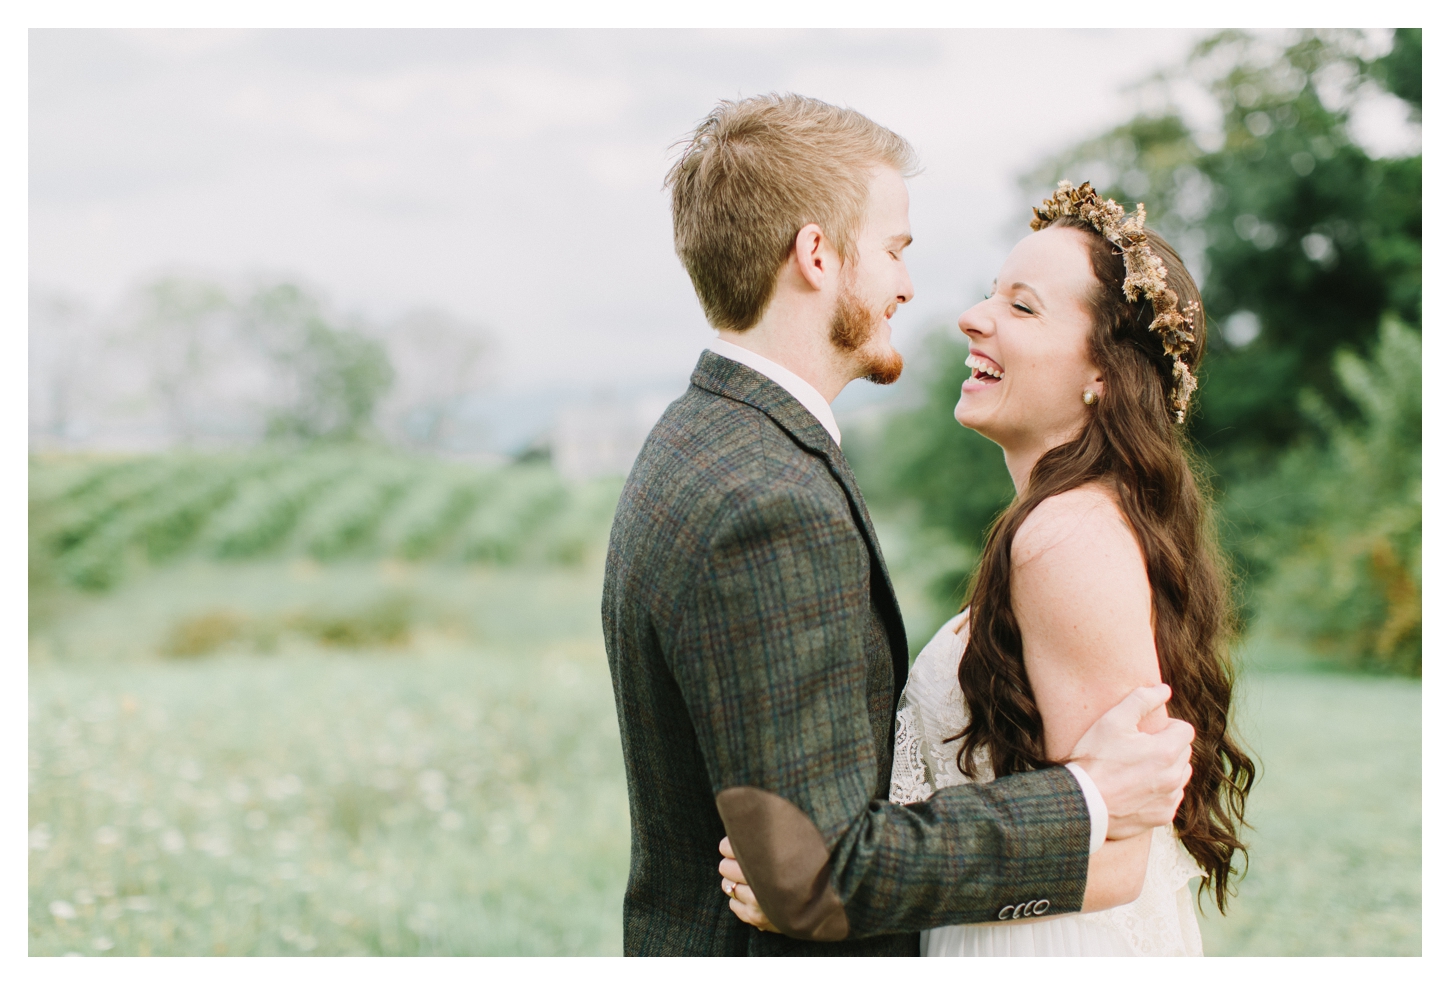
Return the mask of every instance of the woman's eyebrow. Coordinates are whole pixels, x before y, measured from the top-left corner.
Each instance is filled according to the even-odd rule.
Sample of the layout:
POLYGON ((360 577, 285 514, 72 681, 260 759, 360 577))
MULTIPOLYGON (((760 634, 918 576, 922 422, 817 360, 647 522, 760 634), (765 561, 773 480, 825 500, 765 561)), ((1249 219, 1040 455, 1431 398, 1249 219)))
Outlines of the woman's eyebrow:
POLYGON ((1021 290, 1031 294, 1038 304, 1040 306, 1045 308, 1045 304, 1043 304, 1041 296, 1032 286, 1024 282, 1015 282, 1012 286, 1012 290, 1021 290))

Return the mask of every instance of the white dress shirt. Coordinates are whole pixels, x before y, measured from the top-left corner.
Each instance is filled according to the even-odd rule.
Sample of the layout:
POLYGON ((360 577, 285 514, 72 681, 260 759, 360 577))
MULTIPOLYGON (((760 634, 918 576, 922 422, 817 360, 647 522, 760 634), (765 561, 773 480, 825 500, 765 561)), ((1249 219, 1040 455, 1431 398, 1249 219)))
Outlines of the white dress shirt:
MULTIPOLYGON (((709 349, 722 357, 735 361, 753 369, 782 387, 814 416, 839 447, 841 435, 827 400, 809 383, 788 369, 757 353, 717 337, 709 344, 709 349)), ((1068 763, 1067 767, 1081 787, 1090 816, 1090 853, 1096 852, 1105 842, 1109 816, 1106 805, 1095 783, 1084 769, 1075 763, 1068 763)))
POLYGON ((717 337, 709 345, 710 350, 717 354, 742 364, 760 373, 784 389, 807 409, 817 419, 839 447, 841 440, 841 435, 827 400, 809 383, 791 371, 766 357, 717 337))
POLYGON ((1084 768, 1074 762, 1070 762, 1065 765, 1077 780, 1082 790, 1090 815, 1090 854, 1095 853, 1105 842, 1109 816, 1106 804, 1094 782, 1084 768))

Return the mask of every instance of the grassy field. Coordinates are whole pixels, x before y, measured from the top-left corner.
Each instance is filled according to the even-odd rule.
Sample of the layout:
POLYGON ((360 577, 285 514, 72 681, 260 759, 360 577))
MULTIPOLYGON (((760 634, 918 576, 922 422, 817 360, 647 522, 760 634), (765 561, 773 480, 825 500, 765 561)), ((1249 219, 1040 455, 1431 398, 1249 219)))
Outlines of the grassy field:
MULTIPOLYGON (((270 654, 229 651, 205 659, 43 659, 31 673, 31 953, 212 954, 613 954, 620 949, 619 903, 628 862, 627 810, 608 674, 597 633, 588 630, 593 573, 429 574, 483 600, 481 619, 507 614, 494 643, 422 635, 406 646, 355 651, 295 641, 270 654), (553 627, 533 642, 521 638, 521 622, 553 627)), ((1266 769, 1251 803, 1253 864, 1228 917, 1201 918, 1210 954, 1416 954, 1420 948, 1419 684, 1413 682, 1272 669, 1250 673, 1245 690, 1246 733, 1266 769)), ((161 579, 104 601, 82 626, 90 636, 152 595, 154 609, 194 604, 205 585, 179 571, 191 595, 161 579)), ((232 596, 262 584, 312 586, 308 572, 272 567, 219 577, 209 588, 232 596)), ((399 573, 378 566, 370 580, 396 588, 399 573)))
MULTIPOLYGON (((628 815, 612 695, 598 627, 598 491, 584 498, 537 473, 490 478, 488 495, 556 549, 543 555, 486 512, 445 505, 466 474, 452 471, 412 507, 354 511, 374 518, 321 557, 309 546, 346 497, 339 488, 319 520, 298 507, 267 550, 231 560, 214 555, 218 517, 241 515, 217 506, 158 560, 146 554, 145 526, 128 520, 148 499, 103 508, 78 482, 44 474, 37 511, 56 550, 43 561, 32 609, 30 677, 30 950, 32 954, 616 954, 621 948, 620 901, 628 864, 628 815), (93 570, 71 555, 111 526, 90 557, 110 557, 108 590, 88 589, 65 573, 93 570), (465 554, 459 543, 491 543, 490 553, 465 554), (541 490, 550 507, 531 512, 526 502, 541 490), (83 496, 102 517, 81 523, 83 496)), ((1244 733, 1265 769, 1250 801, 1252 865, 1228 916, 1200 918, 1209 954, 1418 954, 1420 949, 1420 683, 1324 673, 1294 647, 1255 639, 1245 652, 1244 733)), ((935 627, 923 589, 937 569, 959 563, 896 531, 882 530, 888 553, 930 559, 918 569, 892 564, 915 641, 935 627)))
POLYGON ((1244 734, 1264 771, 1249 800, 1250 869, 1225 918, 1213 911, 1200 919, 1207 955, 1417 955, 1421 953, 1421 688, 1418 681, 1275 671, 1248 674, 1243 691, 1244 734))
MULTIPOLYGON (((628 812, 609 680, 600 642, 571 623, 582 604, 557 606, 556 628, 526 647, 433 634, 399 647, 350 650, 291 639, 269 655, 232 650, 202 659, 45 660, 31 673, 31 953, 36 954, 607 954, 620 952, 619 901, 628 863, 628 812)), ((517 575, 502 580, 459 572, 459 582, 517 616, 521 585, 540 616, 553 598, 586 599, 594 576, 517 575)), ((123 617, 126 598, 115 598, 86 627, 123 617)), ((296 576, 275 568, 244 573, 283 584, 296 576)), ((160 584, 139 586, 132 593, 175 599, 160 584)), ((375 580, 395 587, 397 573, 381 570, 375 580)), ((212 587, 238 590, 242 577, 212 587)))

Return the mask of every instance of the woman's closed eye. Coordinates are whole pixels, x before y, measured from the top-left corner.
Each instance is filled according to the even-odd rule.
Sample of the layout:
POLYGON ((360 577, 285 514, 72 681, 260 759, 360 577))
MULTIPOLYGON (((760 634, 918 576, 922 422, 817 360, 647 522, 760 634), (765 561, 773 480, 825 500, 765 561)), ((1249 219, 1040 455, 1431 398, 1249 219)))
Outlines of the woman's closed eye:
MULTIPOLYGON (((1022 301, 1015 301, 1011 303, 1011 307, 1026 314, 1034 314, 1036 313, 1032 308, 1022 301)), ((991 300, 995 295, 995 287, 994 290, 984 293, 984 300, 991 300)))

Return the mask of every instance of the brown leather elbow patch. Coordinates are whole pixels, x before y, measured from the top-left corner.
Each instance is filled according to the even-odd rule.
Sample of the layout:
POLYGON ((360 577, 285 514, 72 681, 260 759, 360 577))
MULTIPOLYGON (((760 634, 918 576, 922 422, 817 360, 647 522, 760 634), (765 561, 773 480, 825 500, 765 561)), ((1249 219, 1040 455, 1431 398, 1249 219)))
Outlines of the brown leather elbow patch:
POLYGON ((765 915, 788 937, 816 941, 840 941, 849 934, 849 922, 843 906, 830 882, 829 855, 823 836, 804 812, 784 798, 756 787, 740 786, 723 789, 716 797, 717 808, 739 863, 765 915))

